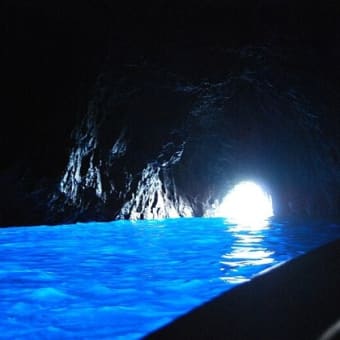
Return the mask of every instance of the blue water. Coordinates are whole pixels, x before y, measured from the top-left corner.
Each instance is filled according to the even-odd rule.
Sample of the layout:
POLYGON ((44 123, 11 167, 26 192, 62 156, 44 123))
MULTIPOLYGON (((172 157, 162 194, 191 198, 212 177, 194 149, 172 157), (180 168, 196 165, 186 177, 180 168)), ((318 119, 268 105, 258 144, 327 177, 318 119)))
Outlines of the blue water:
POLYGON ((65 225, 54 227, 19 227, 0 229, 0 338, 8 339, 137 339, 208 300, 238 284, 246 281, 265 270, 289 260, 325 243, 340 237, 340 226, 320 223, 311 225, 271 222, 267 227, 254 229, 229 224, 223 219, 205 219, 194 218, 154 221, 96 223, 65 225))

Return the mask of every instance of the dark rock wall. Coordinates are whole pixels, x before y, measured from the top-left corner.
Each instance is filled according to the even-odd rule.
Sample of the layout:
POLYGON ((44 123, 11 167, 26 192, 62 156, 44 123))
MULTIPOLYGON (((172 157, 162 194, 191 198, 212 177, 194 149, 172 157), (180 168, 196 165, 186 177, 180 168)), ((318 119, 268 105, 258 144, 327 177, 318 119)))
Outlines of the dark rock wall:
MULTIPOLYGON (((248 47, 239 49, 210 50, 203 58, 211 65, 219 58, 217 66, 211 66, 208 72, 193 80, 187 74, 175 73, 163 67, 146 64, 125 65, 120 74, 110 72, 111 64, 97 82, 97 93, 89 105, 88 113, 73 135, 75 144, 70 154, 69 162, 60 183, 59 190, 50 202, 52 210, 64 211, 65 203, 71 210, 71 216, 88 219, 137 218, 160 218, 172 216, 206 216, 234 184, 244 179, 254 179, 265 185, 272 194, 276 214, 306 216, 336 215, 338 207, 337 198, 339 183, 339 165, 334 163, 334 148, 326 142, 320 120, 324 113, 314 103, 308 87, 296 73, 291 73, 289 69, 289 51, 266 47, 248 47)), ((178 60, 186 60, 181 55, 178 60)))
POLYGON ((106 1, 58 7, 56 3, 47 12, 39 1, 24 9, 19 1, 6 6, 5 33, 5 77, 8 87, 4 97, 7 120, 1 127, 2 156, 0 183, 2 187, 0 225, 55 223, 122 218, 154 218, 209 215, 212 209, 235 183, 244 179, 254 179, 266 186, 272 195, 276 215, 284 216, 339 217, 339 100, 338 36, 334 19, 334 7, 323 9, 330 19, 317 31, 312 18, 304 24, 297 20, 303 11, 296 6, 280 7, 290 20, 289 30, 284 27, 277 7, 264 3, 250 12, 240 5, 226 8, 216 2, 204 3, 193 11, 191 7, 178 4, 168 7, 157 4, 131 12, 127 3, 119 11, 106 1), (215 17, 215 23, 209 29, 203 24, 208 17, 215 17))

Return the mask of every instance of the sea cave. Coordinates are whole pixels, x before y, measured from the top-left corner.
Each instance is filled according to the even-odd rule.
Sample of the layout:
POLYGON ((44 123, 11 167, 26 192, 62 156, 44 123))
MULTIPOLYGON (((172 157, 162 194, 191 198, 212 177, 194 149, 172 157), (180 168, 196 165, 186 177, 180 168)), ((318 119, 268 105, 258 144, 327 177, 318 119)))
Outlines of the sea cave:
MULTIPOLYGON (((147 4, 130 1, 117 3, 107 0, 42 1, 4 0, 0 14, 3 37, 3 118, 0 126, 2 151, 0 167, 1 200, 0 219, 0 250, 5 262, 0 274, 4 281, 4 304, 0 308, 6 315, 0 326, 8 338, 34 336, 44 338, 44 328, 48 329, 50 338, 81 336, 115 338, 108 325, 117 311, 98 305, 97 320, 108 320, 99 332, 91 334, 71 325, 77 309, 89 326, 99 327, 85 307, 79 307, 72 297, 78 284, 84 297, 90 293, 83 284, 88 278, 86 270, 101 271, 101 282, 93 282, 92 298, 111 299, 117 292, 102 266, 107 265, 123 283, 128 276, 118 274, 142 262, 136 247, 144 248, 147 255, 150 274, 132 273, 145 279, 145 292, 157 296, 156 289, 171 291, 176 284, 185 291, 205 293, 182 298, 189 304, 170 305, 178 314, 163 312, 146 327, 134 332, 122 325, 120 336, 133 339, 148 335, 152 338, 224 338, 228 330, 222 325, 230 325, 230 339, 266 339, 309 338, 335 339, 337 331, 329 331, 340 316, 340 310, 330 300, 339 301, 338 285, 340 202, 340 82, 340 51, 339 8, 332 0, 321 3, 259 0, 255 1, 151 1, 147 4), (184 275, 190 268, 178 266, 176 246, 198 270, 205 257, 214 263, 209 246, 220 255, 215 270, 223 272, 218 280, 203 269, 210 281, 219 281, 212 296, 200 284, 204 278, 197 269, 195 280, 184 275), (21 318, 28 318, 29 304, 34 300, 48 314, 44 298, 56 305, 56 325, 36 319, 37 326, 15 333, 21 318), (64 263, 52 261, 52 254, 63 260, 67 253, 81 249, 80 239, 89 258, 80 252, 67 266, 80 263, 79 281, 73 281, 72 271, 61 281, 54 269, 64 263), (274 301, 267 309, 259 308, 259 315, 268 318, 273 310, 273 327, 261 328, 259 319, 244 312, 253 303, 259 305, 257 297, 274 301), (163 269, 169 265, 178 275, 178 282, 149 287, 147 281, 155 283, 159 277, 173 278, 163 269), (26 301, 12 301, 11 285, 16 294, 26 294, 21 289, 33 289, 26 301), (111 267, 115 252, 125 253, 117 262, 126 262, 126 267, 111 267), (69 308, 69 320, 58 319, 58 311, 69 308), (280 318, 290 327, 277 336, 280 318), (313 326, 303 331, 302 313, 313 326), (29 254, 31 261, 22 269, 19 262, 29 254), (318 322, 310 310, 321 315, 320 307, 327 310, 318 322), (184 313, 188 313, 160 331, 156 330, 184 313), (301 305, 284 303, 292 295, 301 305), (54 282, 50 287, 34 285, 35 279, 41 283, 54 282), (325 276, 319 279, 315 271, 320 266, 325 276), (320 298, 309 294, 314 285, 308 279, 315 282, 315 290, 320 298), (169 262, 157 262, 157 251, 169 262), (223 282, 233 288, 224 294, 223 282), (304 290, 294 285, 294 278, 304 286, 304 290), (181 230, 177 240, 170 231, 181 230), (39 268, 45 260, 50 269, 39 268), (70 292, 63 286, 70 279, 70 292), (230 235, 223 245, 226 229, 230 235), (294 325, 295 317, 302 326, 294 325), (229 269, 235 276, 225 274, 229 269)), ((133 300, 119 307, 132 312, 133 300)), ((176 300, 177 292, 164 300, 176 300)))

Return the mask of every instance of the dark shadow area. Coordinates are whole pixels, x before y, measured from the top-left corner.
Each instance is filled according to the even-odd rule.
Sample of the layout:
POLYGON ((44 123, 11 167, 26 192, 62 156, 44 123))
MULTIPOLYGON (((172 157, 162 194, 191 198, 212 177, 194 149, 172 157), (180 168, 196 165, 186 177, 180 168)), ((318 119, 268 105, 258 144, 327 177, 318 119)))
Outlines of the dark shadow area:
POLYGON ((3 105, 0 129, 2 157, 0 165, 0 225, 26 225, 137 217, 168 217, 170 209, 180 216, 190 215, 201 216, 239 180, 250 177, 266 183, 272 194, 276 213, 281 216, 322 217, 339 218, 339 78, 339 9, 336 2, 248 1, 152 1, 147 3, 101 1, 6 1, 1 3, 2 59, 3 105), (158 207, 159 197, 167 204, 162 208, 158 207))
MULTIPOLYGON (((257 277, 250 282, 243 284, 199 307, 159 330, 145 337, 145 339, 236 339, 318 339, 338 321, 340 310, 338 302, 340 298, 338 287, 340 280, 340 274, 338 269, 340 265, 340 240, 334 242, 293 260, 266 274, 257 277)), ((336 340, 339 336, 339 332, 335 332, 329 339, 336 340)))

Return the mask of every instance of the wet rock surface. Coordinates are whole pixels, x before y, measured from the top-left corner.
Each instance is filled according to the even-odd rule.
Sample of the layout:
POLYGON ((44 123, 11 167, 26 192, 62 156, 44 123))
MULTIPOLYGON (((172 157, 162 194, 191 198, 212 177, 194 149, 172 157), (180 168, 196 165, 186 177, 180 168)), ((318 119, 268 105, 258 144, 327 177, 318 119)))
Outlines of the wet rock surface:
MULTIPOLYGON (((176 29, 170 26, 163 27, 155 14, 150 14, 153 19, 141 29, 119 30, 117 16, 110 25, 110 11, 103 15, 101 9, 83 9, 83 16, 76 23, 72 18, 72 8, 51 17, 35 10, 44 6, 38 3, 25 13, 19 2, 6 8, 10 19, 17 18, 20 23, 25 19, 28 29, 25 34, 21 25, 7 22, 7 63, 14 69, 5 73, 10 83, 5 102, 10 122, 2 126, 3 161, 0 176, 2 191, 0 225, 59 223, 92 220, 110 220, 120 218, 156 218, 206 215, 239 180, 255 179, 269 189, 273 199, 275 214, 283 216, 333 217, 339 214, 339 111, 338 78, 336 32, 330 23, 318 37, 309 28, 296 34, 294 25, 282 35, 282 25, 271 33, 250 35, 240 31, 233 40, 227 28, 237 27, 235 21, 211 29, 209 34, 191 24, 186 13, 179 16, 186 23, 176 29), (149 37, 149 29, 162 27, 163 38, 149 37), (50 22, 44 35, 38 24, 50 22), (92 21, 101 25, 91 27, 84 22, 92 21), (31 23, 35 17, 39 19, 36 24, 31 23)), ((204 13, 202 9, 193 14, 198 23, 204 13)))

